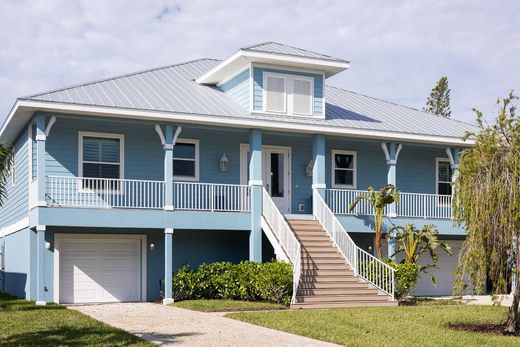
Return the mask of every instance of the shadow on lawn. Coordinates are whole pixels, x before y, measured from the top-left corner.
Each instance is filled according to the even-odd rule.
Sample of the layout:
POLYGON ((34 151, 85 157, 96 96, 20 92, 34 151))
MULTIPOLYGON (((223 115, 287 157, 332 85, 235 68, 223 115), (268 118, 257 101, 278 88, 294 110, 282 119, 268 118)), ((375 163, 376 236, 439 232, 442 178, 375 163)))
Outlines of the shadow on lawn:
POLYGON ((452 323, 447 325, 447 327, 454 330, 470 332, 491 334, 496 335, 516 336, 516 337, 520 336, 519 326, 517 326, 517 332, 514 334, 505 334, 504 332, 505 324, 484 323, 480 324, 460 323, 452 323))
POLYGON ((34 332, 30 332, 13 335, 6 338, 2 341, 2 345, 27 346, 32 346, 36 345, 43 346, 54 346, 58 345, 65 346, 108 345, 112 346, 117 345, 128 345, 143 342, 138 337, 118 331, 109 331, 97 328, 81 327, 82 328, 66 327, 57 327, 59 328, 42 330, 34 332))

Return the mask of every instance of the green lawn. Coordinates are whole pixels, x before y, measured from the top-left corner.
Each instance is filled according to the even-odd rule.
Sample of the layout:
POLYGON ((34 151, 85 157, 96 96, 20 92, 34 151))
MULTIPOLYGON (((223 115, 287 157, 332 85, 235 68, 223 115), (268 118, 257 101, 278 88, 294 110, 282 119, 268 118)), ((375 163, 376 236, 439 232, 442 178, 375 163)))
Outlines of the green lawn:
POLYGON ((313 338, 349 346, 409 346, 520 346, 520 337, 505 336, 452 330, 446 326, 451 323, 504 323, 508 309, 504 307, 484 306, 449 305, 422 305, 420 306, 409 306, 378 308, 356 308, 312 310, 291 310, 281 311, 228 313, 226 317, 313 338))
POLYGON ((37 306, 32 302, 14 298, 0 292, 0 346, 83 346, 87 345, 106 346, 153 346, 138 337, 119 329, 108 326, 76 311, 68 309, 60 305, 37 306))
POLYGON ((265 302, 251 302, 232 300, 205 300, 202 299, 198 300, 188 300, 176 302, 172 306, 198 311, 207 312, 222 312, 245 311, 272 310, 276 310, 287 309, 284 305, 265 302))

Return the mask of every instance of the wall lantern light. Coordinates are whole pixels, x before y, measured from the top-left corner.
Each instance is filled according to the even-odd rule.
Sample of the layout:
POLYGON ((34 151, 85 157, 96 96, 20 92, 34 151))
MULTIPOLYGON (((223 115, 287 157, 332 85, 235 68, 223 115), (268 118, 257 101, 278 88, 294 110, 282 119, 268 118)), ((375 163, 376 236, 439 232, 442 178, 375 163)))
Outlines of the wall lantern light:
POLYGON ((228 170, 229 160, 227 157, 225 153, 224 153, 220 159, 219 166, 221 172, 226 172, 228 170))
POLYGON ((51 248, 51 243, 47 241, 46 243, 45 241, 45 248, 48 250, 52 249, 51 248))
POLYGON ((311 160, 307 165, 305 170, 307 175, 307 176, 311 177, 313 173, 313 161, 311 160))
POLYGON ((149 247, 150 251, 153 251, 155 248, 155 243, 154 242, 150 242, 149 247))

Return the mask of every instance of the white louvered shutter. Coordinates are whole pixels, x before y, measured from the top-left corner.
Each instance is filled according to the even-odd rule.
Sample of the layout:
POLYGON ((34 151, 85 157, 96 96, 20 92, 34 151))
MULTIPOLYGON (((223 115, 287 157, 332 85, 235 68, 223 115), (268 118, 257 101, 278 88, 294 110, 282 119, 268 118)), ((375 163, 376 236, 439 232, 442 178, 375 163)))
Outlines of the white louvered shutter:
POLYGON ((266 111, 285 113, 286 111, 286 98, 285 83, 285 79, 280 77, 268 76, 266 79, 266 111))
POLYGON ((308 115, 312 114, 311 109, 311 82, 306 80, 294 79, 293 92, 293 112, 296 114, 301 114, 308 115))

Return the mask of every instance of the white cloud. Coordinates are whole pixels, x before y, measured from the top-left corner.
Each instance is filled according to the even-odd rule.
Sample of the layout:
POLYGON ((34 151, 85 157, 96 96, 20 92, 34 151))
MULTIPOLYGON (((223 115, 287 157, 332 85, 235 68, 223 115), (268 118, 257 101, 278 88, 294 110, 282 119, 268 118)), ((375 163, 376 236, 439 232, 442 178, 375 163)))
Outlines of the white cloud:
POLYGON ((166 0, 116 1, 94 0, 82 1, 47 0, 43 1, 3 1, 0 6, 0 119, 6 116, 16 97, 118 74, 205 57, 223 58, 242 46, 268 40, 281 42, 351 60, 351 70, 332 78, 329 83, 362 93, 414 107, 421 108, 431 88, 441 76, 448 75, 452 91, 452 109, 454 117, 466 121, 473 121, 472 107, 477 107, 490 114, 496 98, 515 88, 520 89, 520 5, 513 1, 391 1, 237 1, 170 1, 166 0))

